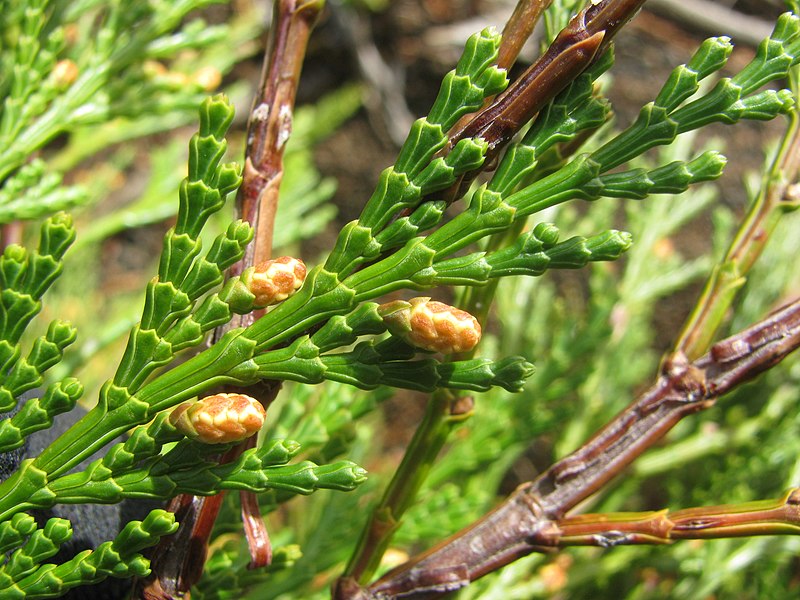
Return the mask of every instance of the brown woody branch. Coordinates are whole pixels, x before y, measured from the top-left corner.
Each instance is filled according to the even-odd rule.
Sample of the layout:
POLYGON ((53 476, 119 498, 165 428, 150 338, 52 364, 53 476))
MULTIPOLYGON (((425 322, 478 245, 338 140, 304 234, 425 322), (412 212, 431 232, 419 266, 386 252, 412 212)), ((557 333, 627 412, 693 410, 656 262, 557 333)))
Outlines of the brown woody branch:
POLYGON ((545 53, 536 61, 504 92, 488 107, 479 113, 462 128, 451 135, 448 146, 452 148, 459 140, 466 138, 481 137, 490 145, 486 163, 500 152, 520 128, 529 121, 550 101, 592 63, 608 45, 617 31, 636 14, 646 0, 603 0, 596 4, 591 4, 573 17, 568 25, 556 38, 545 53))
MULTIPOLYGON (((445 154, 462 139, 480 137, 488 144, 484 167, 466 175, 449 189, 437 194, 451 202, 464 194, 473 179, 482 171, 492 166, 496 158, 519 130, 602 54, 617 32, 639 11, 645 0, 601 0, 596 4, 590 4, 571 19, 567 27, 562 30, 544 54, 488 106, 452 130, 447 144, 440 154, 445 154)), ((513 16, 538 16, 546 4, 536 7, 518 7, 513 16)), ((504 62, 511 59, 518 41, 502 49, 504 62)), ((509 33, 519 36, 525 27, 515 24, 509 33)))
POLYGON ((291 131, 297 87, 309 37, 324 5, 324 0, 275 0, 274 14, 259 91, 252 108, 248 128, 243 182, 238 196, 241 217, 256 227, 256 235, 240 265, 245 267, 268 259, 271 253, 275 213, 278 203, 278 193, 283 171, 283 153, 291 131))
MULTIPOLYGON (((273 24, 258 93, 252 108, 248 125, 243 181, 237 197, 237 204, 242 218, 255 226, 255 235, 242 260, 231 268, 230 274, 234 276, 247 267, 259 264, 271 257, 275 220, 279 199, 279 189, 283 174, 283 154, 291 132, 297 88, 310 35, 324 6, 324 0, 277 0, 274 4, 273 24)), ((243 490, 240 494, 242 518, 251 556, 250 568, 256 568, 270 564, 272 556, 271 543, 260 512, 256 495, 243 490)), ((266 409, 275 398, 280 388, 279 381, 263 381, 258 386, 259 397, 266 409)), ((222 332, 233 326, 247 326, 262 315, 264 311, 254 311, 230 322, 222 332)), ((246 449, 246 442, 240 448, 246 449)))
POLYGON ((501 42, 496 63, 499 68, 509 69, 515 62, 524 45, 533 32, 535 26, 542 14, 551 4, 553 0, 519 0, 513 12, 503 29, 501 42))
POLYGON ((528 554, 557 545, 565 514, 616 476, 684 417, 712 406, 717 398, 775 365, 800 346, 800 303, 800 298, 752 327, 714 345, 708 353, 691 363, 678 355, 667 362, 654 385, 574 453, 558 462, 535 480, 522 485, 494 510, 471 526, 423 554, 393 570, 365 589, 351 579, 340 582, 336 598, 359 600, 381 600, 393 598, 434 598, 457 589, 528 554))
MULTIPOLYGON (((503 29, 501 42, 495 63, 497 67, 508 70, 514 65, 520 52, 532 33, 542 14, 551 4, 553 0, 519 0, 503 29)), ((477 113, 473 113, 463 116, 453 127, 451 132, 458 132, 474 119, 477 113)), ((484 109, 493 103, 493 98, 487 98, 484 102, 484 109)), ((448 147, 452 147, 456 142, 452 142, 448 147)))

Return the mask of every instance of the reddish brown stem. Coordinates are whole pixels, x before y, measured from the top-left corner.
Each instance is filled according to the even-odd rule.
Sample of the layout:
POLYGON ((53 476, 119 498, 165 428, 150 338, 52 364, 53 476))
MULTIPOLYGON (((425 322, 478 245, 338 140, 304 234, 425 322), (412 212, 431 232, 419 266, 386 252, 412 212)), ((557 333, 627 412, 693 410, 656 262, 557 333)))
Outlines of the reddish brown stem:
MULTIPOLYGON (((514 64, 522 48, 532 33, 543 12, 548 8, 553 0, 519 0, 513 12, 503 29, 501 42, 495 64, 502 69, 510 69, 514 64)), ((463 116, 452 128, 451 132, 458 132, 468 124, 474 117, 476 113, 463 116)), ((484 108, 492 104, 492 98, 487 98, 484 102, 484 108)))
MULTIPOLYGON (((237 195, 237 206, 240 217, 255 227, 255 235, 243 258, 229 269, 229 276, 236 276, 246 268, 270 258, 280 182, 283 174, 283 153, 291 130, 297 86, 310 33, 324 5, 324 0, 276 0, 259 91, 255 99, 249 120, 243 180, 237 195)), ((191 586, 199 580, 205 560, 212 527, 218 513, 222 495, 206 498, 184 495, 173 501, 178 506, 192 508, 177 515, 180 527, 176 535, 158 545, 151 563, 153 575, 141 597, 156 600, 187 596, 191 586)), ((243 521, 251 556, 250 566, 254 568, 269 564, 272 551, 268 533, 260 514, 256 497, 244 491, 240 496, 243 521)), ((247 393, 259 399, 267 407, 274 399, 280 387, 280 382, 263 382, 248 389, 247 393)), ((246 315, 237 316, 229 323, 215 331, 214 339, 218 339, 231 329, 251 325, 264 311, 255 311, 246 315)), ((233 448, 237 456, 247 447, 246 443, 233 448)), ((228 388, 229 393, 243 391, 228 388)))
POLYGON ((514 64, 522 48, 532 33, 543 12, 550 6, 553 0, 520 0, 505 25, 502 34, 502 39, 496 63, 501 68, 508 69, 514 64))
POLYGON ((754 326, 714 345, 708 353, 692 363, 677 355, 667 363, 656 383, 578 450, 554 465, 534 481, 522 485, 493 511, 470 527, 409 562, 393 570, 367 588, 360 587, 353 579, 342 581, 336 590, 338 599, 432 598, 454 590, 525 555, 552 546, 559 533, 559 523, 567 512, 611 480, 684 417, 712 406, 717 398, 775 365, 800 346, 800 303, 799 299, 754 326))
MULTIPOLYGON (((271 564, 272 558, 272 547, 268 532, 261 514, 257 496, 254 492, 246 491, 240 491, 241 516, 251 558, 248 568, 253 569, 265 567, 271 564)), ((255 448, 257 444, 257 435, 249 438, 239 446, 243 451, 251 448, 255 448)), ((276 385, 272 398, 277 394, 278 389, 276 385)))
POLYGON ((645 0, 603 0, 597 4, 589 6, 573 17, 569 24, 556 38, 545 53, 535 62, 491 105, 476 115, 467 125, 451 136, 449 147, 454 146, 460 139, 481 137, 489 144, 490 150, 489 158, 497 154, 522 126, 529 121, 558 93, 584 71, 605 48, 622 25, 633 17, 645 0))
POLYGON ((437 195, 449 201, 453 201, 465 193, 474 177, 494 163, 496 158, 518 131, 527 123, 548 103, 601 55, 619 29, 638 12, 645 0, 602 0, 596 4, 591 4, 574 16, 566 28, 562 30, 544 54, 487 107, 470 118, 463 126, 454 128, 445 147, 439 154, 447 153, 461 139, 481 137, 488 145, 483 168, 464 175, 460 181, 437 195))
MULTIPOLYGON (((310 34, 324 6, 324 0, 277 0, 274 4, 273 26, 270 33, 258 94, 254 100, 248 127, 243 181, 238 192, 237 200, 240 216, 255 227, 255 235, 242 260, 230 268, 229 275, 235 276, 248 267, 261 263, 271 257, 273 235, 283 169, 283 154, 291 132, 297 88, 310 34)), ((271 562, 272 548, 268 533, 260 513, 257 498, 251 492, 240 492, 240 498, 243 522, 251 557, 250 568, 264 567, 271 562)), ((278 392, 281 383, 264 381, 257 386, 257 397, 267 408, 278 392)), ((254 311, 234 319, 215 333, 217 339, 233 327, 248 326, 262 315, 264 311, 254 311)))
MULTIPOLYGON (((133 597, 145 600, 169 600, 186 597, 191 586, 198 581, 202 573, 206 558, 209 538, 224 498, 224 492, 210 497, 198 497, 187 494, 180 495, 170 500, 167 509, 175 514, 177 520, 181 525, 175 533, 162 539, 154 550, 151 559, 152 573, 148 578, 138 581, 134 591, 133 597)), ((230 462, 239 456, 243 450, 239 447, 234 447, 219 458, 220 463, 230 462)))
POLYGON ((243 182, 239 192, 240 213, 243 219, 254 225, 257 233, 241 264, 247 266, 269 259, 271 253, 275 213, 278 202, 278 193, 283 171, 283 153, 291 131, 297 87, 309 37, 324 5, 324 0, 277 0, 274 5, 274 18, 258 96, 254 102, 248 127, 247 144, 243 182))
POLYGON ((0 248, 4 248, 12 244, 22 244, 22 239, 23 227, 22 223, 18 221, 4 224, 0 227, 0 248))

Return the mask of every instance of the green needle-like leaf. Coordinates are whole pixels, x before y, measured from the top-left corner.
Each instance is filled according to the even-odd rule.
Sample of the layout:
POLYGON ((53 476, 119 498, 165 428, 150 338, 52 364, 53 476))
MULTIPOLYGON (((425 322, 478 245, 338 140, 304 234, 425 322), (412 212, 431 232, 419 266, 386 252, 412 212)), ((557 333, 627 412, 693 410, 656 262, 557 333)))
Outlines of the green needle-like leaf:
POLYGON ((246 451, 234 462, 221 465, 205 456, 216 454, 220 448, 184 441, 165 455, 148 460, 144 466, 129 469, 119 474, 113 474, 98 460, 84 472, 62 476, 49 484, 45 493, 38 493, 30 499, 31 503, 44 507, 53 503, 118 502, 124 498, 160 498, 184 493, 200 495, 213 494, 225 489, 235 489, 263 492, 270 489, 286 490, 294 493, 309 494, 318 489, 351 490, 365 480, 366 471, 348 461, 319 466, 308 461, 282 466, 299 448, 296 443, 276 441, 262 448, 246 451))
POLYGON ((733 49, 730 38, 724 36, 706 39, 688 63, 675 68, 655 100, 655 105, 671 111, 678 107, 684 101, 698 91, 700 81, 723 67, 733 49))
POLYGON ((72 536, 72 528, 69 520, 57 518, 50 518, 43 529, 38 529, 32 533, 24 545, 13 553, 9 559, 0 569, 0 586, 6 586, 25 577, 34 571, 42 561, 56 554, 62 544, 69 540, 72 536))
POLYGON ((493 279, 515 275, 540 276, 550 269, 580 268, 591 262, 617 260, 631 245, 631 235, 613 230, 590 238, 576 237, 560 243, 552 243, 552 238, 558 235, 556 229, 548 224, 540 224, 534 230, 519 237, 515 243, 506 249, 491 253, 476 253, 436 263, 429 271, 420 273, 419 280, 427 285, 482 285, 493 279))
POLYGON ((23 579, 0 591, 4 598, 44 598, 62 594, 75 586, 97 583, 110 576, 123 578, 136 576, 143 577, 149 574, 149 561, 138 553, 142 550, 157 543, 161 537, 173 533, 178 526, 172 514, 162 510, 156 510, 151 512, 144 521, 130 521, 113 541, 104 542, 94 551, 87 550, 80 553, 70 560, 60 565, 43 565, 23 579))
POLYGON ((15 514, 13 517, 0 523, 0 552, 5 554, 16 547, 22 545, 23 541, 37 529, 36 521, 33 516, 21 512, 15 514))
POLYGON ((24 438, 36 431, 42 430, 52 426, 54 417, 73 409, 83 393, 83 387, 75 378, 67 378, 63 381, 53 384, 49 387, 41 398, 34 398, 26 401, 14 416, 0 421, 0 452, 6 452, 19 447, 24 443, 24 438))

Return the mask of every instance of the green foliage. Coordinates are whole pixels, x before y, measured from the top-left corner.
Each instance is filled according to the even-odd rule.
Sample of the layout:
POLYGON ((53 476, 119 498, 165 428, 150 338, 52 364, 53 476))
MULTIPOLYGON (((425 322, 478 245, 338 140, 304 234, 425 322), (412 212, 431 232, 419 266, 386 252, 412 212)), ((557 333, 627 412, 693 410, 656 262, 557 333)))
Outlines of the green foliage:
POLYGON ((83 551, 70 560, 60 565, 47 564, 32 568, 41 560, 55 553, 57 546, 71 536, 69 522, 61 519, 51 519, 42 531, 42 535, 34 540, 37 531, 31 536, 31 540, 14 555, 30 561, 31 567, 22 571, 9 573, 13 560, 5 565, 5 571, 8 577, 3 593, 7 598, 45 598, 61 595, 70 589, 82 585, 100 582, 109 576, 119 577, 146 576, 149 572, 149 561, 141 555, 140 551, 157 543, 160 538, 174 532, 177 526, 172 514, 162 510, 155 510, 143 521, 130 521, 114 540, 103 543, 96 549, 83 551), (39 554, 30 554, 33 549, 39 554))
POLYGON ((156 131, 181 113, 185 114, 203 98, 205 84, 196 66, 185 65, 197 71, 197 78, 185 77, 179 83, 164 74, 156 61, 173 60, 179 52, 200 52, 220 41, 230 30, 225 26, 211 26, 196 18, 183 21, 190 12, 215 2, 207 0, 191 0, 143 5, 137 2, 98 3, 83 2, 64 7, 39 0, 22 4, 4 1, 3 78, 0 84, 0 94, 4 99, 0 121, 0 174, 3 223, 39 217, 90 201, 86 188, 61 185, 61 176, 41 161, 26 166, 29 157, 58 135, 88 130, 118 118, 134 121, 149 117, 156 131), (83 32, 77 36, 68 35, 70 30, 83 32))
MULTIPOLYGON (((475 136, 448 146, 448 130, 508 85, 506 73, 495 66, 501 36, 488 28, 470 38, 455 69, 446 75, 428 116, 415 122, 395 164, 384 171, 358 219, 342 227, 329 254, 311 270, 301 290, 247 326, 230 328, 206 347, 211 332, 252 309, 252 294, 241 277, 226 277, 255 235, 251 224, 230 219, 224 206, 242 182, 240 165, 225 160, 234 107, 222 93, 199 102, 202 86, 193 81, 171 86, 149 60, 171 60, 184 51, 202 52, 232 33, 228 26, 209 26, 187 15, 211 2, 191 0, 167 3, 82 2, 66 7, 30 0, 24 10, 3 2, 8 25, 1 38, 0 223, 45 217, 36 251, 9 243, 0 259, 0 412, 17 411, 0 421, 0 453, 23 447, 27 435, 52 425, 54 416, 74 408, 84 389, 77 379, 56 367, 77 336, 76 327, 57 319, 37 325, 43 296, 61 274, 66 252, 76 235, 70 216, 55 211, 90 201, 88 191, 65 186, 47 159, 28 161, 58 135, 102 130, 117 119, 116 141, 136 136, 125 127, 200 104, 199 130, 189 142, 187 175, 179 186, 176 220, 164 236, 155 276, 146 285, 141 316, 130 329, 125 349, 88 413, 37 457, 27 458, 0 487, 0 583, 2 598, 51 597, 107 577, 145 577, 151 568, 140 552, 176 530, 175 515, 159 510, 124 527, 117 537, 58 565, 45 563, 73 535, 68 521, 53 518, 40 528, 26 512, 59 504, 106 503, 237 490, 261 494, 261 508, 286 522, 270 569, 248 572, 240 538, 219 536, 196 597, 233 598, 269 579, 272 591, 312 597, 311 580, 346 561, 357 496, 316 494, 320 490, 353 491, 366 482, 366 471, 350 458, 385 471, 375 408, 397 388, 432 394, 429 411, 447 390, 485 392, 475 407, 449 413, 421 470, 428 475, 397 542, 432 542, 472 521, 492 505, 504 480, 535 438, 549 432, 548 453, 559 457, 588 437, 648 379, 656 363, 648 332, 658 301, 689 283, 708 267, 708 261, 654 256, 656 246, 669 240, 711 201, 710 191, 696 185, 720 178, 727 159, 715 151, 692 151, 691 133, 709 124, 771 119, 796 110, 791 91, 760 90, 764 84, 786 78, 800 58, 800 17, 787 12, 744 70, 705 89, 700 83, 723 68, 732 49, 728 38, 711 38, 674 73, 629 128, 590 143, 575 156, 573 146, 606 124, 610 109, 595 83, 614 63, 610 49, 563 90, 507 149, 489 180, 468 192, 463 206, 442 198, 483 165, 491 141, 475 136), (444 285, 495 290, 503 339, 489 333, 484 355, 435 356, 389 333, 376 301, 389 293, 436 290, 444 285), (221 464, 218 455, 228 449, 185 439, 169 421, 171 408, 226 385, 245 386, 272 380, 298 382, 269 415, 277 420, 258 445, 221 464), (585 304, 570 303, 543 274, 591 267, 585 304), (305 531, 277 508, 296 495, 311 495, 305 531), (599 198, 649 199, 624 205, 633 235, 610 228, 615 205, 599 198), (451 452, 435 457, 450 430, 463 423, 451 452), (68 24, 84 28, 76 41, 65 43, 68 24), (561 240, 560 228, 589 232, 561 240), (566 203, 574 199, 594 202, 580 211, 566 203), (18 407, 22 393, 44 390, 18 407), (525 357, 539 356, 538 375, 525 357), (604 265, 629 253, 620 267, 604 265), (102 457, 79 467, 98 450, 102 457)), ((604 510, 620 510, 647 493, 657 473, 703 457, 715 461, 721 474, 711 478, 708 499, 686 478, 674 477, 663 484, 671 499, 689 506, 718 496, 739 501, 746 493, 726 494, 745 470, 761 494, 773 494, 775 474, 791 471, 797 452, 780 452, 782 439, 795 433, 795 419, 777 420, 787 409, 795 374, 783 372, 767 384, 762 400, 735 398, 742 411, 715 415, 731 432, 710 442, 697 422, 674 433, 675 455, 651 458, 620 487, 596 499, 604 510), (739 465, 722 451, 731 442, 746 447, 745 430, 767 434, 769 454, 739 465)), ((325 133, 315 118, 335 124, 359 104, 351 88, 318 105, 305 124, 298 114, 299 147, 289 150, 286 164, 308 170, 308 146, 325 133)), ((701 555, 691 548, 676 552, 664 570, 708 593, 735 589, 737 578, 690 571, 677 557, 701 555)), ((491 595, 494 585, 533 598, 546 588, 525 569, 513 565, 510 584, 491 576, 466 593, 491 595)), ((278 217, 305 221, 303 235, 315 235, 331 216, 329 208, 318 209, 326 190, 278 217)), ((603 560, 604 581, 645 597, 621 560, 603 560)), ((577 553, 569 593, 585 597, 596 554, 577 553)), ((546 20, 550 37, 577 2, 554 2, 546 20)), ((639 570, 663 557, 647 550, 626 557, 639 570)), ((111 217, 89 234, 95 240, 122 227, 119 217, 111 217)), ((134 223, 148 223, 151 199, 139 203, 134 223)), ((297 194, 319 183, 314 171, 303 185, 294 174, 297 194)), ((735 548, 708 562, 731 563, 735 548)), ((764 304, 762 290, 752 289, 753 302, 764 304)), ((690 584, 675 584, 676 597, 690 584)), ((368 483, 358 494, 375 493, 368 483)))
MULTIPOLYGON (((264 570, 254 570, 248 568, 248 561, 242 558, 247 555, 247 550, 233 538, 227 538, 216 550, 206 565, 202 578, 192 595, 203 600, 235 600, 264 578, 264 570)), ((293 567, 301 555, 297 546, 286 546, 278 549, 273 553, 272 562, 265 570, 271 574, 293 567)))

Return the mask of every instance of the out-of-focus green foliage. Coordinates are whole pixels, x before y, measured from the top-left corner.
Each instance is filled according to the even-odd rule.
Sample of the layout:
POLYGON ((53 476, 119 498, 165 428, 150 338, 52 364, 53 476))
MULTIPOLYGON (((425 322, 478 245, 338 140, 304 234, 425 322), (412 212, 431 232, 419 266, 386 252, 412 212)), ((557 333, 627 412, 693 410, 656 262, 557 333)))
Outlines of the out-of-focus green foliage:
MULTIPOLYGON (((208 348, 209 333, 252 308, 255 295, 244 276, 225 277, 253 237, 252 226, 232 219, 229 198, 241 182, 240 161, 227 150, 234 104, 221 94, 203 100, 240 57, 254 50, 258 19, 250 12, 213 26, 200 19, 211 1, 61 3, 0 1, 6 24, 0 34, 0 224, 39 230, 38 244, 6 244, 0 263, 0 411, 20 410, 0 423, 0 451, 11 452, 76 404, 87 383, 89 414, 37 456, 23 461, 0 487, 0 594, 12 598, 49 597, 106 577, 147 576, 150 563, 140 552, 176 529, 174 516, 159 509, 123 528, 116 538, 57 565, 46 563, 73 534, 69 522, 57 517, 38 527, 25 511, 59 504, 105 503, 227 491, 257 492, 276 549, 270 568, 251 572, 233 493, 226 498, 203 578, 192 593, 199 598, 323 598, 351 554, 360 527, 398 461, 407 424, 395 424, 426 400, 433 405, 443 390, 476 392, 475 407, 450 416, 418 468, 422 474, 380 570, 466 526, 490 509, 505 492, 576 448, 652 380, 663 347, 656 346, 656 318, 671 299, 702 279, 717 259, 713 251, 696 257, 683 250, 684 235, 700 215, 712 216, 718 248, 733 233, 735 219, 717 205, 712 181, 720 176, 727 160, 713 149, 698 149, 694 132, 709 124, 794 116, 795 98, 789 90, 761 90, 764 84, 791 76, 800 55, 800 17, 787 12, 749 66, 707 88, 702 81, 717 77, 732 50, 728 38, 711 38, 669 78, 628 129, 604 127, 610 110, 596 83, 614 63, 609 50, 555 98, 499 159, 493 175, 452 206, 438 196, 484 166, 489 142, 478 135, 447 147, 449 128, 508 85, 507 73, 494 65, 501 37, 489 27, 470 37, 457 67, 446 75, 429 114, 415 122, 395 164, 384 171, 358 219, 343 227, 300 291, 246 328, 234 328, 208 348), (227 383, 244 387, 263 380, 290 381, 270 409, 260 442, 227 464, 217 464, 220 448, 184 438, 168 417, 170 409, 227 383), (394 293, 439 293, 444 286, 466 286, 465 303, 494 303, 477 309, 489 316, 479 356, 436 357, 403 328, 389 325, 378 299, 394 293), (162 244, 136 268, 158 274, 131 282, 141 314, 130 311, 132 293, 106 303, 104 243, 167 219, 162 244), (124 193, 119 184, 142 158, 137 139, 190 124, 199 105, 199 129, 188 144, 171 140, 147 152, 149 177, 137 193, 124 193), (565 146, 601 130, 574 155, 561 153, 565 146), (74 319, 83 344, 70 354, 77 333, 65 318, 74 319), (39 395, 18 405, 20 395, 35 390, 39 395), (78 467, 97 450, 102 457, 78 467)), ((591 500, 595 511, 617 511, 739 502, 778 495, 797 478, 800 449, 794 405, 800 369, 788 363, 679 427, 620 480, 591 500)), ((582 549, 522 560, 462 591, 462 598, 613 597, 763 596, 764 592, 797 593, 791 574, 800 541, 789 539, 684 543, 671 548, 582 549)), ((287 152, 275 245, 292 248, 323 231, 336 212, 327 202, 336 184, 314 168, 311 148, 359 108, 360 90, 352 85, 297 111, 287 152)), ((782 220, 760 268, 751 273, 732 328, 757 320, 796 285, 796 214, 782 220)), ((554 1, 544 21, 551 39, 583 2, 554 1)))

